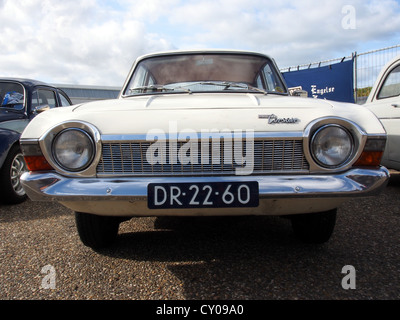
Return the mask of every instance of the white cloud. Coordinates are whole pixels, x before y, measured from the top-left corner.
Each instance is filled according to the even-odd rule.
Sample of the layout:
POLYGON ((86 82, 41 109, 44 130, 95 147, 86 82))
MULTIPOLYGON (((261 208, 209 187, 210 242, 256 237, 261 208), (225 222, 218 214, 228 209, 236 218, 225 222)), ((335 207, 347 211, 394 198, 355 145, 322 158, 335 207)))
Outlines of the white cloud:
POLYGON ((241 1, 212 0, 199 3, 195 2, 186 3, 176 10, 170 18, 170 22, 179 25, 183 25, 193 32, 184 38, 185 47, 190 47, 191 43, 208 45, 208 44, 261 51, 273 55, 279 61, 286 65, 311 62, 320 59, 328 59, 337 57, 344 53, 348 55, 357 50, 362 49, 365 42, 375 40, 382 43, 396 37, 399 41, 400 29, 400 7, 398 2, 389 0, 379 1, 345 0, 295 1, 287 0, 274 2, 249 0, 245 2, 241 1), (356 29, 343 29, 342 20, 346 18, 341 9, 348 4, 355 8, 356 29))
POLYGON ((121 85, 134 59, 139 55, 154 51, 182 48, 217 47, 260 51, 272 55, 281 67, 335 58, 365 49, 367 45, 376 46, 367 49, 377 49, 388 44, 393 44, 400 36, 400 4, 393 0, 374 1, 349 0, 299 0, 295 1, 237 0, 151 0, 141 1, 119 0, 115 1, 99 0, 0 0, 0 76, 10 76, 29 77, 54 83, 72 83, 90 85, 121 85), (356 17, 356 29, 344 29, 342 23, 344 16, 341 9, 346 5, 354 6, 356 17))
POLYGON ((0 55, 0 72, 2 76, 32 77, 55 83, 71 83, 105 85, 121 85, 134 59, 139 55, 150 50, 162 50, 172 47, 169 43, 156 35, 147 33, 144 22, 131 19, 124 12, 112 11, 110 7, 99 7, 95 0, 87 1, 71 1, 13 0, 4 2, 0 15, 1 24, 0 29, 0 45, 2 49, 0 55))

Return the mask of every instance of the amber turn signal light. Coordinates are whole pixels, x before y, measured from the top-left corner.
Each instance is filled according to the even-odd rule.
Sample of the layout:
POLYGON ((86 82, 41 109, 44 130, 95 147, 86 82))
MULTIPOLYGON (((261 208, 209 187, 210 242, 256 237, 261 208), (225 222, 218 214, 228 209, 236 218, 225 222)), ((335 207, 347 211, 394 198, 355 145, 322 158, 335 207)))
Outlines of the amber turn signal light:
POLYGON ((353 166, 372 167, 379 167, 383 156, 386 143, 386 137, 371 137, 367 139, 365 144, 364 149, 360 156, 353 166))
POLYGON ((26 156, 24 157, 26 165, 29 171, 38 171, 53 170, 53 169, 47 161, 43 155, 39 156, 26 156))
POLYGON ((383 155, 383 151, 363 151, 363 152, 359 158, 354 164, 354 166, 379 166, 383 155))

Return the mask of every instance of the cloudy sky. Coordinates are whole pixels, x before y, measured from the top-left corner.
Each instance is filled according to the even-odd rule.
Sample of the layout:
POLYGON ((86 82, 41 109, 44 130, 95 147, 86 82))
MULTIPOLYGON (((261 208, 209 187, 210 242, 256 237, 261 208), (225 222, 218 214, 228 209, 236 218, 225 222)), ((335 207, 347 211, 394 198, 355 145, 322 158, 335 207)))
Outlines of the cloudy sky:
POLYGON ((162 50, 215 48, 251 50, 268 54, 274 57, 280 68, 347 56, 356 51, 360 53, 394 45, 400 44, 400 0, 286 0, 278 1, 256 0, 102 0, 0 0, 0 76, 27 77, 52 83, 107 86, 121 86, 135 58, 143 54, 162 50))

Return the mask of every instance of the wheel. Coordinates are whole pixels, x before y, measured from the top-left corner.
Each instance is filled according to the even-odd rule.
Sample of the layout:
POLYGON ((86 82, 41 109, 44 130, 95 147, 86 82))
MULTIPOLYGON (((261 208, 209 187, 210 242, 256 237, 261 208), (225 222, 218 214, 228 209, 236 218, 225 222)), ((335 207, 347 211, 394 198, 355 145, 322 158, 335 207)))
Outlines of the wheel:
POLYGON ((27 199, 27 196, 24 190, 20 181, 20 178, 23 173, 28 171, 24 160, 23 155, 18 145, 14 145, 10 150, 4 163, 0 171, 0 182, 1 186, 0 201, 4 204, 16 204, 21 203, 27 199))
POLYGON ((75 212, 75 217, 78 234, 83 244, 93 249, 99 249, 104 248, 112 244, 115 240, 117 236, 119 227, 121 220, 119 217, 100 216, 92 214, 77 212, 75 212))
POLYGON ((306 214, 293 215, 291 219, 293 231, 297 238, 307 243, 313 243, 318 244, 326 242, 329 240, 333 232, 335 226, 337 209, 334 209, 329 211, 325 212, 306 214))

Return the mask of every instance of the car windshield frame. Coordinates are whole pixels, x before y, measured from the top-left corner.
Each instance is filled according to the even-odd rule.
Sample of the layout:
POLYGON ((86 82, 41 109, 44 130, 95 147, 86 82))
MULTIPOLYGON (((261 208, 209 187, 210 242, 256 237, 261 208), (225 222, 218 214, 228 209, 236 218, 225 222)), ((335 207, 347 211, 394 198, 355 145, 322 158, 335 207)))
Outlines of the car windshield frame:
POLYGON ((153 55, 138 60, 135 64, 121 93, 121 98, 142 95, 181 93, 221 93, 232 92, 288 95, 288 90, 283 78, 276 66, 274 61, 267 56, 261 54, 229 52, 191 52, 189 53, 181 53, 153 55))

